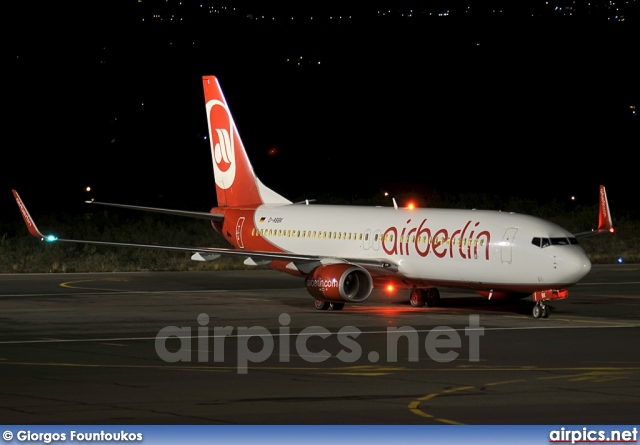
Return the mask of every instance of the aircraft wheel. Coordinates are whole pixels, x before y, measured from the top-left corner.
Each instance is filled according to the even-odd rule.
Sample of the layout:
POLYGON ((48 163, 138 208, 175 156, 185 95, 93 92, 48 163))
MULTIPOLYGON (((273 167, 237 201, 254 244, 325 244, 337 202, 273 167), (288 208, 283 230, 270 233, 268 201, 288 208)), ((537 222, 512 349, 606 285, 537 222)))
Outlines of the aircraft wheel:
POLYGON ((424 289, 413 289, 410 295, 410 302, 411 306, 416 307, 420 307, 424 306, 425 302, 425 293, 424 289))
POLYGON ((431 288, 426 290, 426 298, 425 302, 428 307, 438 307, 440 304, 440 297, 439 290, 435 288, 431 288))
POLYGON ((536 319, 541 317, 543 313, 543 310, 540 304, 536 303, 534 306, 532 313, 534 318, 536 318, 536 319))
POLYGON ((319 300, 315 300, 314 303, 315 308, 318 310, 326 310, 329 308, 330 304, 330 303, 325 301, 319 300))
POLYGON ((545 305, 542 308, 542 313, 541 317, 544 318, 548 318, 550 314, 551 309, 549 306, 545 305))
POLYGON ((343 303, 330 303, 330 308, 333 310, 341 310, 344 308, 345 304, 343 303))

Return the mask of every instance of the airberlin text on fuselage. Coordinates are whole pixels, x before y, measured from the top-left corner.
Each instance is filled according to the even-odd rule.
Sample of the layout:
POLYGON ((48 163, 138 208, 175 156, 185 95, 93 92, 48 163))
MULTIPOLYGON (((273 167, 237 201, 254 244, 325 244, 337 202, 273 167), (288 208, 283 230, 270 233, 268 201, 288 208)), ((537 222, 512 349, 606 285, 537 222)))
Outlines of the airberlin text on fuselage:
POLYGON ((478 231, 480 222, 467 221, 463 227, 451 231, 446 228, 434 229, 428 226, 426 218, 421 221, 419 225, 411 224, 411 218, 406 223, 406 227, 399 229, 394 226, 388 227, 382 237, 382 248, 389 255, 409 255, 414 252, 422 257, 426 257, 431 253, 439 258, 458 256, 463 259, 478 259, 478 249, 480 248, 481 259, 489 260, 490 252, 490 232, 486 230, 478 231), (482 251, 484 247, 484 255, 482 259, 482 251))

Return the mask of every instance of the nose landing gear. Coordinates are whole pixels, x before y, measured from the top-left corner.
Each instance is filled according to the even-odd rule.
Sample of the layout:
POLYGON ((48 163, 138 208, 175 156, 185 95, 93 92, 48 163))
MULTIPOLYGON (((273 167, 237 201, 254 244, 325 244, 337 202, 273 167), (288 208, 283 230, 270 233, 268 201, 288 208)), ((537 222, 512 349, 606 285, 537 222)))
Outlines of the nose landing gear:
POLYGON ((532 311, 534 319, 535 318, 548 318, 548 317, 550 313, 550 307, 546 305, 544 301, 537 301, 534 306, 532 311))
POLYGON ((551 308, 546 303, 551 300, 559 300, 564 299, 568 297, 568 291, 565 289, 551 289, 549 290, 537 291, 532 294, 532 298, 535 303, 532 314, 534 318, 545 318, 549 317, 551 308))

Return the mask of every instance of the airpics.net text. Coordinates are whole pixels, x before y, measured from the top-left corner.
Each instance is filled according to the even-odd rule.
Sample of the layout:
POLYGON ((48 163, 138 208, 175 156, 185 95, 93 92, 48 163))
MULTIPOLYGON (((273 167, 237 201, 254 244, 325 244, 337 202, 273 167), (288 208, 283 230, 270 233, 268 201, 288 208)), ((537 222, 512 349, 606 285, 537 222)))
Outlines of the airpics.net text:
MULTIPOLYGON (((478 315, 469 315, 468 325, 461 329, 442 326, 419 330, 409 326, 388 327, 384 330, 363 331, 353 325, 332 330, 319 326, 306 327, 297 332, 290 332, 291 315, 284 313, 277 318, 280 325, 276 334, 261 326, 241 327, 209 325, 210 319, 206 313, 200 313, 197 318, 198 327, 194 336, 192 327, 164 326, 155 337, 155 349, 159 358, 168 363, 192 362, 194 350, 198 363, 226 363, 226 353, 233 358, 238 374, 247 374, 251 364, 263 363, 275 356, 279 363, 290 363, 293 356, 309 363, 321 363, 333 357, 343 363, 354 363, 362 359, 365 353, 358 340, 361 335, 385 335, 384 360, 388 363, 396 363, 400 361, 419 362, 423 351, 430 360, 441 363, 448 363, 459 358, 463 344, 462 331, 467 338, 469 362, 478 362, 480 358, 480 338, 485 334, 478 315), (236 343, 235 351, 230 349, 232 342, 236 343), (336 350, 333 354, 327 348, 336 350), (292 345, 296 351, 292 355, 292 345), (403 352, 400 359, 399 351, 403 352)), ((369 363, 380 363, 382 354, 372 349, 365 356, 369 363)))

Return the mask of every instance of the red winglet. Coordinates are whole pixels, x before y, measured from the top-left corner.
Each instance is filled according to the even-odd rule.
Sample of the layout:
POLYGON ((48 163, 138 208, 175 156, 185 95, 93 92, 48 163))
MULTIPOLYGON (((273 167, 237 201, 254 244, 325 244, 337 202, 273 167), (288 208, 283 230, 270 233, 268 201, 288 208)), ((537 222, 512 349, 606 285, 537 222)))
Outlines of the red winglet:
POLYGON ((38 229, 16 190, 12 190, 12 191, 17 203, 24 220, 31 235, 42 239, 46 238, 44 236, 38 229))
POLYGON ((612 219, 610 214, 608 201, 604 185, 600 185, 599 211, 598 231, 608 231, 612 232, 614 231, 612 223, 612 219))

